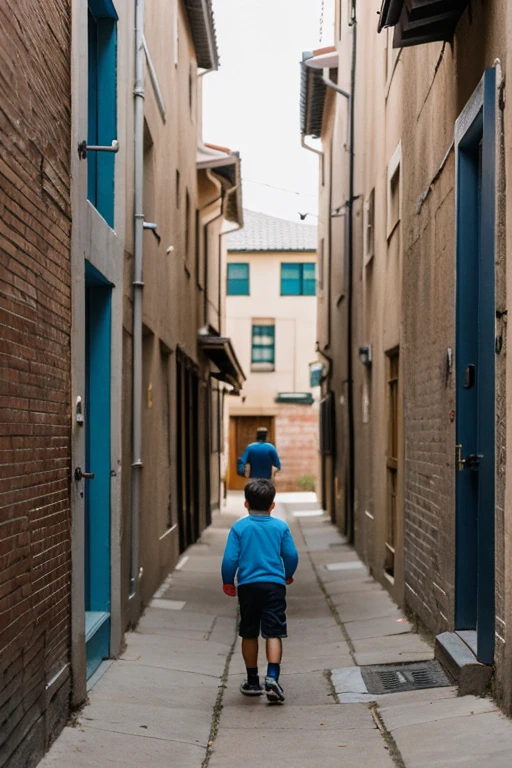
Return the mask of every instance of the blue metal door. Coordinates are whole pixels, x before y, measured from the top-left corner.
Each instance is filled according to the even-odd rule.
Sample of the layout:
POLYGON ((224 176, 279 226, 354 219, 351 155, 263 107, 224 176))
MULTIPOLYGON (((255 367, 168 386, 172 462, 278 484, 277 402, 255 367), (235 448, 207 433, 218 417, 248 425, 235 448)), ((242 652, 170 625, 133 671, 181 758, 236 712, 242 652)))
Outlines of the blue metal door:
POLYGON ((489 69, 485 73, 469 111, 459 119, 456 145, 457 159, 457 185, 456 189, 457 223, 456 368, 456 544, 455 625, 457 630, 476 630, 478 661, 491 665, 494 658, 495 615, 494 595, 495 467, 495 216, 495 69, 489 69))
POLYGON ((85 412, 86 446, 86 470, 95 476, 84 481, 85 504, 85 592, 86 626, 87 678, 92 674, 104 658, 109 657, 110 629, 110 480, 111 466, 110 450, 111 380, 111 286, 96 269, 87 262, 86 267, 86 391, 85 412))

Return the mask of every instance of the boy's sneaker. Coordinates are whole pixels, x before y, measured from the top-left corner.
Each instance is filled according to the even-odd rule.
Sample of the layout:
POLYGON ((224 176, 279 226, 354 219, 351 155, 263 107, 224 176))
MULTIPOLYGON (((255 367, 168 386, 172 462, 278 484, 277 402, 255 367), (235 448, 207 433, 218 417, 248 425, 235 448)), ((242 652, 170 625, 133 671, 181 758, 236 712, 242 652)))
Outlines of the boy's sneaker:
POLYGON ((263 694, 263 690, 259 682, 256 684, 250 684, 247 680, 240 686, 240 690, 243 695, 250 696, 260 696, 263 694))
POLYGON ((267 676, 265 679, 265 689, 267 696, 268 701, 271 703, 284 703, 285 697, 283 689, 277 680, 273 677, 267 676))

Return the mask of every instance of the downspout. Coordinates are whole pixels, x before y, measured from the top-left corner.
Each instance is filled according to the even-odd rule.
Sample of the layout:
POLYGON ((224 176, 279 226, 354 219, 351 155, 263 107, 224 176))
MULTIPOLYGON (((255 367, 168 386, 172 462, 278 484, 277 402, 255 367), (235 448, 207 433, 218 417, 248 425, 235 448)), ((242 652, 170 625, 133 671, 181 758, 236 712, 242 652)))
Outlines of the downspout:
MULTIPOLYGON (((208 327, 208 271, 208 234, 209 226, 224 215, 224 210, 225 190, 222 186, 220 197, 208 204, 208 207, 220 201, 221 205, 220 213, 205 223, 204 232, 204 248, 205 270, 204 303, 203 311, 204 313, 204 327, 208 327)), ((220 274, 219 276, 219 283, 220 281, 220 274)))
MULTIPOLYGON (((218 296, 219 318, 219 332, 222 333, 222 325, 221 321, 222 317, 222 305, 221 307, 222 291, 221 269, 222 261, 222 238, 226 235, 230 234, 239 230, 242 228, 242 224, 238 223, 235 226, 228 230, 224 231, 219 234, 219 266, 218 271, 219 275, 218 296)), ((241 186, 239 183, 227 191, 226 198, 233 194, 237 194, 241 186)))
POLYGON ((323 83, 348 100, 349 114, 349 187, 348 198, 346 202, 347 222, 347 260, 348 264, 347 331, 347 399, 349 443, 348 490, 347 511, 345 526, 345 534, 351 544, 354 540, 355 465, 355 427, 353 381, 353 289, 354 233, 353 211, 354 195, 354 169, 355 159, 354 155, 355 137, 354 127, 355 119, 355 95, 357 48, 357 35, 356 0, 352 0, 351 17, 349 24, 353 30, 350 84, 350 92, 345 91, 330 79, 328 67, 323 69, 323 83))
POLYGON ((347 203, 348 227, 348 311, 347 334, 347 385, 349 441, 349 488, 346 527, 345 532, 350 543, 354 543, 355 505, 355 429, 353 379, 353 312, 354 232, 354 215, 353 211, 354 197, 355 134, 355 99, 357 48, 357 33, 356 0, 352 0, 352 4, 350 25, 353 33, 349 111, 349 128, 350 132, 349 151, 349 195, 347 203))
POLYGON ((138 588, 139 568, 139 524, 141 493, 142 457, 142 296, 143 226, 144 222, 143 205, 143 163, 144 141, 144 57, 145 53, 143 32, 144 16, 144 0, 135 0, 136 27, 135 32, 135 73, 134 96, 134 258, 133 297, 133 380, 132 403, 132 480, 130 598, 135 597, 138 588))

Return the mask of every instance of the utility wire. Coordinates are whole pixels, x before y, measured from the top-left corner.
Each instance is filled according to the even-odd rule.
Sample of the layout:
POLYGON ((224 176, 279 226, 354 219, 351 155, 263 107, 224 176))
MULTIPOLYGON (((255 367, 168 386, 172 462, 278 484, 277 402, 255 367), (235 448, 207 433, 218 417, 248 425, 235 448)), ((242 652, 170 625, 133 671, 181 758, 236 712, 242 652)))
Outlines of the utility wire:
POLYGON ((262 182, 250 180, 243 177, 242 183, 247 183, 254 184, 267 187, 299 196, 304 196, 316 198, 317 195, 309 193, 299 192, 295 190, 288 189, 262 182))

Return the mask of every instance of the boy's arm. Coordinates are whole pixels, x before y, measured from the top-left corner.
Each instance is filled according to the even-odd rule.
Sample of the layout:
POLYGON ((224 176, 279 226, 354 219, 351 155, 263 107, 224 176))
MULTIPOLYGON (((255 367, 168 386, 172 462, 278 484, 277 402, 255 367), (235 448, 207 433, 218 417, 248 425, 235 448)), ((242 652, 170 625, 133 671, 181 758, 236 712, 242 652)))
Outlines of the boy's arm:
POLYGON ((234 585, 235 576, 238 569, 240 546, 239 538, 236 532, 232 528, 229 534, 224 553, 221 570, 223 585, 234 585))
POLYGON ((272 458, 273 466, 275 469, 275 471, 279 471, 281 469, 281 465, 279 457, 277 451, 274 446, 272 453, 272 458))
POLYGON ((241 457, 238 458, 237 463, 237 471, 240 476, 246 476, 246 466, 248 462, 249 446, 247 446, 241 457))
POLYGON ((282 556, 285 572, 285 577, 287 581, 292 578, 297 568, 298 562, 298 553, 289 528, 287 528, 283 536, 281 547, 281 558, 282 556))

